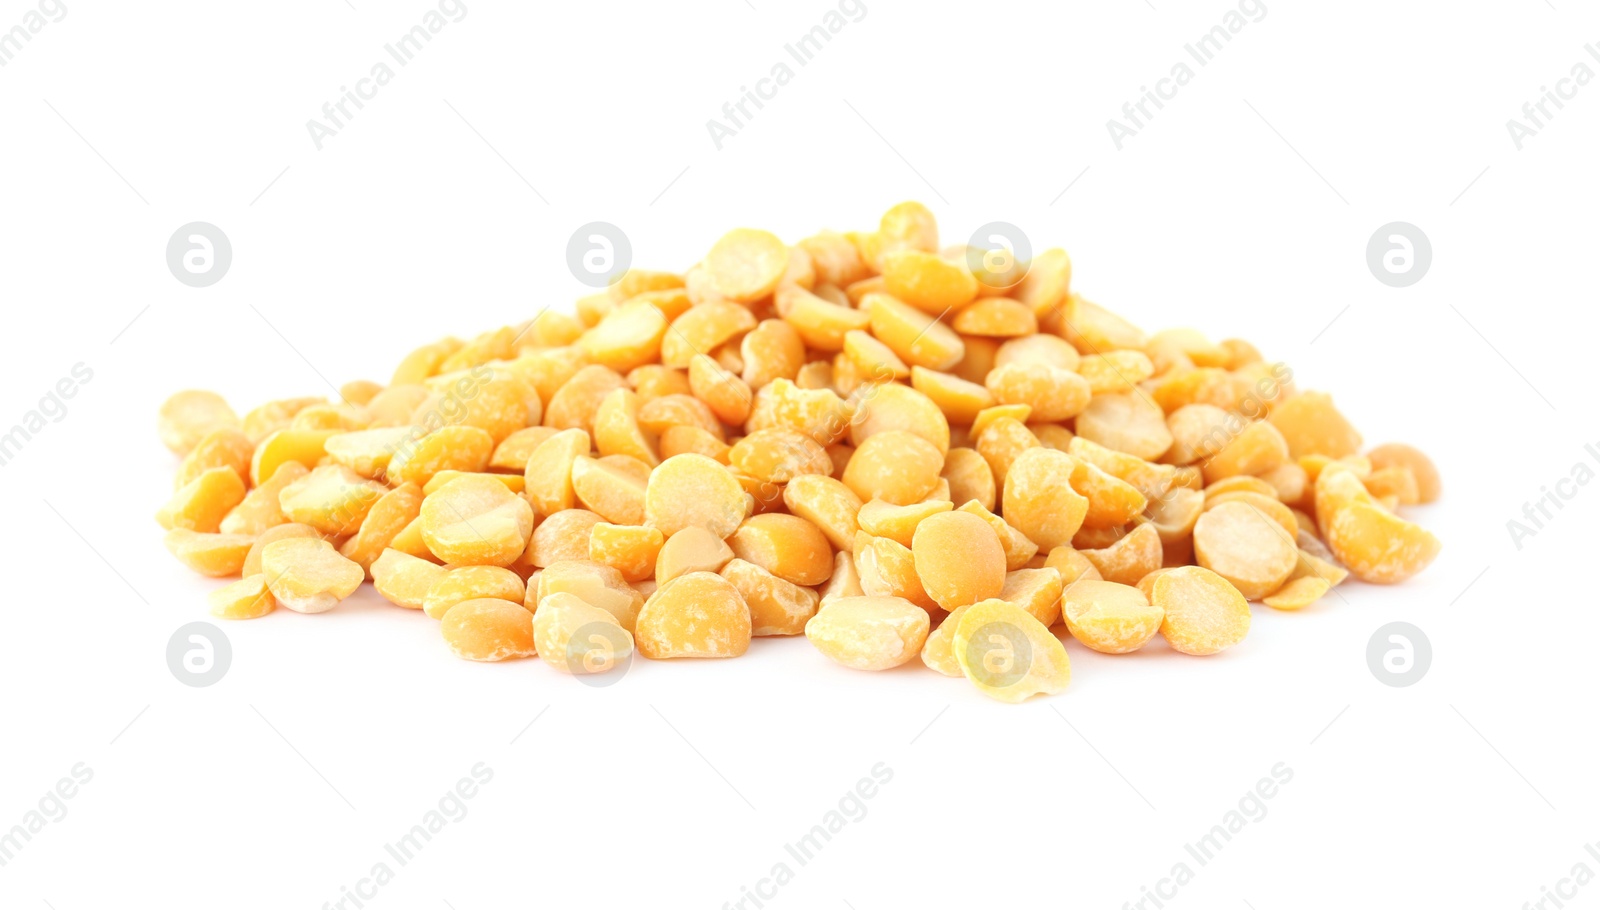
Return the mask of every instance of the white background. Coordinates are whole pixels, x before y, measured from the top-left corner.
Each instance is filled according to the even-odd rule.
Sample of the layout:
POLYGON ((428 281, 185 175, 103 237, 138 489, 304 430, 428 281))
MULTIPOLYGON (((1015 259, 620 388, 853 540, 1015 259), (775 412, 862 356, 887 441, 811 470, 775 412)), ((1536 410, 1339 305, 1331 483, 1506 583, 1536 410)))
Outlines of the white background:
MULTIPOLYGON (((1591 379, 1600 87, 1588 85, 1518 152, 1504 125, 1600 42, 1600 13, 1566 2, 1292 4, 1276 0, 1119 152, 1104 126, 1230 9, 1224 2, 902 3, 875 0, 719 151, 704 126, 832 7, 819 2, 513 4, 468 0, 466 18, 450 24, 319 152, 304 128, 430 8, 423 2, 68 3, 0 72, 0 289, 6 328, 0 423, 9 428, 79 361, 94 371, 67 409, 5 466, 0 829, 16 824, 79 761, 95 776, 0 872, 0 906, 320 907, 337 901, 479 761, 494 777, 368 907, 473 910, 514 906, 724 907, 786 860, 796 874, 766 906, 874 909, 991 904, 1122 908, 1186 860, 1195 874, 1169 907, 1520 907, 1569 874, 1600 835, 1594 768, 1594 532, 1600 489, 1587 487, 1519 551, 1505 525, 1600 442, 1591 379), (1372 442, 1403 439, 1431 451, 1445 473, 1446 499, 1413 514, 1446 544, 1430 571, 1392 590, 1352 583, 1300 615, 1258 610, 1247 642, 1214 659, 1185 658, 1161 647, 1114 659, 1069 643, 1075 679, 1064 696, 1007 707, 919 665, 872 675, 832 666, 802 640, 758 640, 741 661, 637 663, 617 686, 592 690, 533 661, 481 666, 452 658, 426 616, 386 606, 369 589, 331 613, 228 624, 233 668, 215 687, 191 690, 170 675, 164 649, 175 628, 205 616, 202 582, 169 557, 153 520, 176 463, 154 435, 154 410, 174 389, 215 388, 243 410, 359 377, 382 380, 416 344, 515 322, 585 292, 564 265, 568 235, 593 219, 622 226, 642 267, 685 269, 729 226, 761 226, 793 240, 822 228, 872 228, 883 208, 908 197, 931 204, 950 243, 994 219, 1072 252, 1077 289, 1150 329, 1180 324, 1253 340, 1309 388, 1329 390, 1372 442), (178 284, 163 262, 168 236, 196 219, 227 231, 235 258, 222 282, 201 291, 178 284), (1382 686, 1366 667, 1367 638, 1391 620, 1415 622, 1433 641, 1433 668, 1410 689, 1382 686), (1432 270, 1403 291, 1376 282, 1364 259, 1369 235, 1395 219, 1418 224, 1433 241, 1432 270), (880 761, 894 777, 804 868, 783 852, 880 761), (1210 864, 1184 852, 1280 761, 1294 777, 1210 864)), ((0 30, 21 22, 31 3, 3 0, 0 30)))

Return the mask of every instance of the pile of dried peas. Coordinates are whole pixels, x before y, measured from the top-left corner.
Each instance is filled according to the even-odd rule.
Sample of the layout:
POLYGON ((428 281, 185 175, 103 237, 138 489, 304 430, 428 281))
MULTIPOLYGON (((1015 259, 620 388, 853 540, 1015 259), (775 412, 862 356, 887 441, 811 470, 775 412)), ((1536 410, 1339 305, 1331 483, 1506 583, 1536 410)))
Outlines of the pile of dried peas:
POLYGON ((1213 342, 1191 328, 1148 333, 1071 291, 1068 255, 1052 248, 1023 263, 959 246, 940 250, 933 214, 910 201, 888 210, 875 232, 816 234, 790 247, 764 230, 731 230, 686 274, 631 270, 567 314, 552 312, 463 341, 450 337, 407 354, 386 386, 360 380, 341 387, 339 402, 304 397, 269 402, 241 418, 214 392, 180 391, 160 409, 160 437, 181 459, 173 499, 156 514, 171 552, 201 575, 241 578, 209 595, 214 616, 254 619, 281 605, 304 614, 329 611, 369 579, 386 600, 438 620, 446 643, 460 658, 495 661, 537 655, 563 673, 601 672, 636 651, 648 659, 742 656, 754 636, 805 635, 823 655, 850 668, 884 670, 914 659, 1007 702, 1064 689, 1071 671, 1056 625, 1100 653, 1131 653, 1160 633, 1175 651, 1206 656, 1239 643, 1250 628, 1250 599, 1284 611, 1308 606, 1352 574, 1366 582, 1398 583, 1427 566, 1440 543, 1395 510, 1439 497, 1439 476, 1425 454, 1399 443, 1370 449, 1325 394, 1295 391, 1289 370, 1239 339, 1213 342))

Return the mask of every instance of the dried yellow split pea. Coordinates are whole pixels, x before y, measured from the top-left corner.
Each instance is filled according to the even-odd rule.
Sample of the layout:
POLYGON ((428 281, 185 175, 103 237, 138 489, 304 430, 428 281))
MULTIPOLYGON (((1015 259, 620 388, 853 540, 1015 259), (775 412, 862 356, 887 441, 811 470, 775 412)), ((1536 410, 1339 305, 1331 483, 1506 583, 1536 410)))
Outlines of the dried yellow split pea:
POLYGON ((1431 503, 1439 498, 1441 486, 1438 470, 1426 454, 1411 446, 1401 443, 1388 443, 1375 448, 1365 454, 1376 471, 1394 467, 1409 469, 1416 484, 1419 503, 1431 503))
POLYGON ((492 598, 465 600, 454 605, 444 617, 440 626, 443 637, 456 656, 469 660, 490 662, 536 656, 537 652, 534 635, 534 617, 518 603, 492 598))
POLYGON ((924 590, 938 605, 948 611, 979 601, 999 597, 1006 583, 1006 556, 995 531, 981 518, 966 512, 949 511, 932 515, 918 524, 914 533, 912 547, 916 572, 924 590))
POLYGON ((245 499, 246 487, 238 474, 228 467, 215 467, 207 470, 175 492, 167 503, 156 513, 156 520, 165 529, 170 530, 179 528, 205 533, 217 533, 225 516, 245 499))
POLYGON ((743 303, 757 300, 771 293, 777 285, 789 263, 789 251, 782 241, 768 232, 754 229, 736 229, 725 234, 711 249, 704 261, 712 283, 718 294, 730 300, 743 303))
POLYGON ((158 417, 158 433, 163 443, 176 454, 185 455, 209 434, 219 429, 238 429, 241 421, 221 396, 209 391, 190 390, 174 394, 161 406, 158 417))
POLYGON ((851 456, 841 479, 848 488, 864 501, 877 498, 896 505, 906 505, 920 501, 936 488, 943 465, 943 456, 935 445, 922 437, 903 430, 887 430, 873 435, 856 448, 851 456))
POLYGON ((653 576, 659 553, 665 542, 665 537, 659 529, 636 525, 620 525, 601 522, 591 528, 589 539, 589 559, 614 568, 629 582, 643 581, 653 576))
POLYGON ((806 586, 820 585, 828 579, 833 569, 832 548, 820 528, 801 517, 779 513, 751 516, 726 540, 736 557, 760 566, 775 575, 797 585, 806 586))
MULTIPOLYGON (((665 460, 651 473, 645 496, 645 516, 647 524, 660 530, 669 538, 687 527, 702 527, 722 540, 733 533, 746 516, 747 496, 737 480, 729 470, 712 459, 697 454, 681 454, 665 460)), ((641 646, 641 653, 649 653, 641 646)))
POLYGON ((302 613, 326 612, 353 594, 365 579, 365 574, 360 565, 343 557, 326 541, 312 538, 292 537, 277 540, 267 545, 261 553, 261 571, 270 590, 278 603, 291 610, 302 613))
POLYGON ((753 636, 782 636, 803 634, 807 621, 817 612, 819 596, 812 588, 795 584, 775 575, 757 564, 736 558, 724 565, 719 574, 737 589, 749 608, 753 636))
POLYGON ((1033 615, 1003 600, 985 600, 970 606, 958 620, 951 645, 954 656, 964 674, 983 693, 1003 702, 1019 703, 1036 694, 1056 694, 1066 689, 1071 677, 1070 660, 1060 641, 1033 615))
POLYGON ((930 623, 927 612, 904 598, 889 596, 841 597, 821 609, 806 623, 805 634, 818 651, 835 662, 853 669, 873 671, 891 669, 917 657, 925 643, 930 623))
POLYGON ((174 480, 174 489, 180 488, 213 467, 229 467, 247 483, 255 444, 245 433, 233 427, 220 427, 204 437, 188 452, 180 466, 174 480))
POLYGON ((1298 552, 1294 539, 1282 526, 1250 504, 1242 502, 1228 502, 1207 511, 1196 522, 1193 535, 1196 558, 1199 564, 1226 579, 1247 599, 1257 599, 1279 588, 1295 568, 1298 552))
POLYGON ((936 672, 949 677, 959 678, 964 676, 960 664, 955 657, 953 649, 954 635, 960 618, 971 606, 962 606, 947 615, 940 624, 927 635, 920 656, 924 664, 936 672))
POLYGON ((998 598, 1020 608, 1032 615, 1048 628, 1054 625, 1061 617, 1063 583, 1061 573, 1045 564, 1008 572, 998 598))
POLYGON ((1078 464, 1069 454, 1038 446, 1024 451, 1006 471, 1002 499, 1002 516, 1040 548, 1049 549, 1070 543, 1088 515, 1089 500, 1074 489, 1070 481, 1078 464))
POLYGON ((1329 580, 1311 575, 1292 579, 1276 592, 1262 598, 1264 604, 1275 609, 1284 610, 1297 610, 1309 605, 1322 597, 1331 587, 1329 580))
POLYGON ((255 537, 246 556, 240 571, 243 577, 261 573, 261 552, 266 546, 275 540, 294 537, 322 539, 320 534, 314 529, 308 526, 296 523, 286 523, 273 526, 255 537))
POLYGON ((442 619, 454 605, 463 601, 481 598, 493 598, 522 603, 526 594, 523 580, 511 570, 494 566, 465 566, 446 570, 436 578, 424 597, 422 609, 432 619, 442 619))
POLYGON ((468 474, 453 481, 424 498, 420 515, 422 536, 429 549, 443 561, 459 565, 485 565, 508 566, 524 553, 534 526, 533 510, 526 500, 512 493, 502 483, 483 477, 468 474))
POLYGON ((539 573, 536 587, 530 587, 528 602, 535 611, 546 595, 560 592, 573 594, 591 605, 606 610, 624 628, 632 632, 645 601, 640 592, 628 583, 617 570, 591 560, 573 559, 552 563, 539 573))
POLYGON ((219 530, 225 533, 260 534, 273 527, 288 521, 281 508, 279 498, 283 489, 309 473, 305 466, 296 462, 282 464, 267 481, 251 489, 240 503, 227 513, 220 523, 219 530))
POLYGON ((1165 614, 1160 607, 1152 605, 1140 588, 1104 580, 1081 579, 1065 588, 1062 597, 1062 615, 1070 632, 1077 640, 1093 650, 1111 654, 1129 653, 1142 647, 1160 630, 1165 614))
POLYGON ((308 525, 329 536, 343 536, 355 533, 360 528, 368 513, 388 489, 383 484, 370 480, 342 465, 317 467, 308 474, 284 487, 279 496, 280 506, 288 520, 308 525))
POLYGON ((171 553, 193 571, 205 576, 218 577, 239 575, 253 544, 253 538, 243 535, 198 532, 184 528, 175 528, 167 533, 163 543, 171 553))
POLYGON ((395 605, 411 609, 424 609, 428 595, 434 584, 446 574, 447 570, 443 567, 394 549, 387 549, 372 563, 370 571, 375 588, 381 596, 395 605))
POLYGON ((276 602, 266 585, 264 575, 254 574, 209 593, 207 599, 212 615, 226 619, 249 619, 262 617, 276 608, 276 602))
POLYGON ((1245 597, 1224 577, 1205 568, 1189 566, 1161 573, 1152 585, 1151 603, 1163 612, 1160 628, 1163 635, 1175 650, 1192 655, 1211 655, 1232 646, 1245 639, 1250 627, 1250 609, 1245 597))
POLYGON ((639 653, 650 659, 738 657, 748 649, 752 632, 751 612, 736 587, 720 575, 702 571, 686 573, 661 585, 646 602, 639 613, 634 634, 639 653))
POLYGON ((627 661, 633 651, 633 638, 608 611, 587 603, 575 595, 559 592, 542 599, 533 619, 534 640, 538 654, 546 663, 558 671, 574 675, 604 673, 627 661))

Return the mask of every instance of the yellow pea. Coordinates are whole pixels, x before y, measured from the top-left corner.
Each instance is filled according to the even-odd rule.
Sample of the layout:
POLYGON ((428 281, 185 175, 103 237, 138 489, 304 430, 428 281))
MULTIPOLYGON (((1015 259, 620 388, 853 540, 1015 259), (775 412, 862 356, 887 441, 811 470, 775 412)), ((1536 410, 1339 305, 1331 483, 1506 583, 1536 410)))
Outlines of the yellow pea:
POLYGON ((1072 488, 1071 479, 1076 463, 1071 456, 1052 449, 1037 447, 1024 451, 1011 466, 1005 475, 1001 516, 1040 547, 1048 550, 1069 543, 1082 525, 1088 511, 1088 500, 1072 488))
POLYGON ((736 657, 746 653, 751 639, 751 612, 736 587, 720 575, 697 571, 682 575, 662 584, 646 602, 639 614, 635 631, 635 641, 640 653, 651 659, 736 657))
POLYGON ((887 293, 925 312, 937 315, 972 302, 978 291, 978 280, 962 261, 947 260, 934 253, 915 249, 899 249, 886 252, 882 258, 882 273, 887 293))
POLYGON ((245 485, 236 472, 227 467, 217 467, 205 471, 174 493, 171 499, 156 513, 156 520, 166 531, 178 528, 205 533, 217 532, 225 516, 245 499, 246 493, 245 485))
POLYGON ((761 230, 741 228, 727 232, 707 253, 704 264, 712 284, 718 294, 732 301, 751 302, 770 294, 778 284, 789 264, 789 250, 776 236, 761 230))
POLYGON ((1326 579, 1310 575, 1290 579, 1277 591, 1261 599, 1264 604, 1275 609, 1284 610, 1299 610, 1321 598, 1332 587, 1326 579))
POLYGON ((842 478, 845 485, 864 501, 876 498, 899 505, 918 502, 934 490, 939 481, 944 459, 939 449, 926 439, 903 430, 887 430, 873 435, 856 448, 847 465, 842 478))
POLYGON ((904 598, 888 596, 841 597, 821 609, 806 623, 805 634, 818 651, 834 662, 853 669, 872 671, 884 670, 899 666, 917 657, 925 643, 930 623, 927 612, 904 598))
POLYGON ((607 672, 630 657, 634 646, 632 635, 607 611, 589 604, 573 594, 555 593, 542 600, 533 618, 535 648, 546 664, 561 672, 575 675, 607 672))
POLYGON ((924 590, 938 605, 946 610, 1001 596, 1007 576, 1005 555, 995 531, 981 518, 965 512, 948 511, 932 515, 917 524, 912 545, 915 567, 924 590))
POLYGON ((494 439, 486 430, 471 426, 446 426, 418 438, 414 437, 404 443, 391 455, 386 470, 387 481, 392 484, 414 483, 425 485, 440 471, 480 472, 487 466, 495 447, 494 439))
POLYGON ((191 390, 177 393, 168 398, 161 406, 158 417, 158 433, 163 443, 176 454, 185 455, 203 439, 217 429, 240 429, 240 420, 222 397, 210 391, 191 390))
POLYGON ((952 639, 952 651, 964 675, 983 693, 1002 702, 1019 703, 1036 694, 1056 694, 1066 689, 1071 677, 1070 660, 1060 641, 1031 614, 1002 600, 984 600, 970 606, 960 618, 952 639))
POLYGON ((447 644, 456 655, 464 659, 489 662, 530 657, 537 655, 534 637, 534 617, 519 604, 492 598, 465 600, 452 607, 441 622, 441 632, 447 644))
POLYGON ((422 609, 429 618, 441 619, 456 605, 465 601, 481 598, 493 598, 522 604, 526 593, 523 579, 508 569, 492 566, 463 566, 446 570, 434 579, 423 599, 422 609))
POLYGON ((211 614, 223 619, 249 619, 262 617, 276 608, 276 602, 266 585, 264 575, 254 574, 207 594, 207 599, 211 614))
POLYGON ((736 558, 724 565, 719 574, 737 589, 750 610, 753 636, 785 636, 802 634, 808 621, 817 611, 819 597, 813 589, 792 583, 751 562, 736 558))
POLYGON ((261 571, 272 594, 278 603, 291 610, 302 613, 326 612, 353 594, 365 578, 365 573, 358 564, 339 555, 327 541, 310 538, 283 538, 268 544, 261 553, 261 571))
POLYGON ((280 466, 270 479, 250 490, 239 504, 229 511, 220 523, 219 530, 224 533, 259 534, 289 520, 282 512, 279 498, 283 489, 308 474, 309 470, 299 462, 289 462, 280 466))
POLYGON ((1199 566, 1188 566, 1161 573, 1153 583, 1151 602, 1162 610, 1161 633, 1175 650, 1192 655, 1207 655, 1216 653, 1242 641, 1248 633, 1251 617, 1248 603, 1240 591, 1223 576, 1199 566))
POLYGON ((591 560, 615 568, 628 582, 637 582, 652 577, 660 551, 666 540, 660 529, 634 525, 623 525, 601 522, 594 524, 590 532, 588 556, 591 560))
POLYGON ((680 454, 663 461, 650 476, 645 495, 646 524, 659 529, 669 538, 685 528, 695 526, 704 528, 720 539, 729 537, 746 516, 746 494, 732 473, 712 459, 697 454, 680 454))
POLYGON ((1195 525, 1193 535, 1196 558, 1199 564, 1231 582, 1246 599, 1257 599, 1279 588, 1295 568, 1298 552, 1294 539, 1276 521, 1247 502, 1227 502, 1203 513, 1195 525))
POLYGON ((422 536, 429 549, 442 560, 451 564, 508 566, 524 553, 534 526, 533 510, 526 500, 510 492, 503 484, 491 479, 469 475, 456 479, 425 498, 421 506, 422 536))
POLYGON ((1164 613, 1160 607, 1152 605, 1140 588, 1102 580, 1081 579, 1066 587, 1062 597, 1062 615, 1072 636, 1092 650, 1112 654, 1124 654, 1140 649, 1161 629, 1164 613))
POLYGON ((625 580, 617 570, 590 560, 574 559, 554 562, 540 572, 536 587, 530 589, 529 594, 535 610, 552 594, 565 593, 574 595, 591 605, 607 611, 619 625, 630 632, 634 631, 645 601, 641 594, 625 580))
POLYGON ((747 518, 726 541, 737 558, 756 564, 790 583, 803 586, 818 585, 826 582, 833 569, 833 551, 826 537, 818 527, 802 517, 780 513, 768 513, 747 518))
POLYGON ((386 549, 370 566, 375 589, 392 604, 410 609, 424 609, 429 592, 434 584, 445 575, 448 570, 441 566, 394 549, 386 549))
POLYGON ((242 535, 199 532, 180 527, 169 530, 163 542, 172 554, 192 570, 202 575, 217 577, 239 574, 253 544, 253 538, 242 535))
POLYGON ((308 474, 284 487, 279 498, 284 515, 292 521, 308 525, 329 536, 344 536, 357 532, 372 507, 389 491, 383 484, 368 479, 341 465, 317 467, 308 474))
POLYGON ((1388 443, 1377 447, 1366 453, 1375 471, 1391 468, 1404 468, 1410 471, 1415 482, 1419 503, 1430 503, 1439 499, 1441 484, 1438 471, 1431 459, 1417 448, 1401 443, 1388 443))

